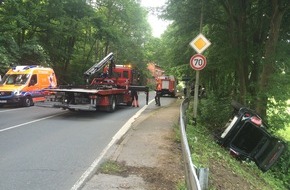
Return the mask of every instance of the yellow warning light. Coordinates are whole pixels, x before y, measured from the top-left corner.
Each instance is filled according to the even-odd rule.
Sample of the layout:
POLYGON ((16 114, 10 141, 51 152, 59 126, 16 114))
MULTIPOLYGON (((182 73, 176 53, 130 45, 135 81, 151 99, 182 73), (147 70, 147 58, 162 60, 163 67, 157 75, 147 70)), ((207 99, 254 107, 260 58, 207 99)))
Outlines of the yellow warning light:
POLYGON ((130 64, 126 64, 122 65, 116 65, 116 67, 120 67, 119 68, 121 67, 126 68, 132 68, 132 65, 130 64))
POLYGON ((127 64, 123 66, 130 68, 133 66, 130 64, 127 64))

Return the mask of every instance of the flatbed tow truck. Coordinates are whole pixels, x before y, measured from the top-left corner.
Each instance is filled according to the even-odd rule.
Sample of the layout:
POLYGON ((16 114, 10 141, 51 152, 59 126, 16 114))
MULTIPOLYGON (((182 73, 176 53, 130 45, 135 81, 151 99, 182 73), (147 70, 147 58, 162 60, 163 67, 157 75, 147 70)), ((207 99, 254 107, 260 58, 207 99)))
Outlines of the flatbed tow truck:
POLYGON ((132 106, 131 90, 140 91, 144 91, 146 95, 146 104, 148 104, 149 88, 146 86, 141 86, 137 85, 138 81, 138 73, 131 67, 127 65, 115 65, 114 61, 114 57, 113 53, 109 53, 108 55, 99 62, 95 64, 89 69, 84 73, 84 74, 88 82, 91 76, 102 70, 98 77, 94 78, 90 84, 86 85, 75 86, 71 85, 61 85, 57 88, 51 89, 46 89, 50 95, 46 96, 45 102, 37 105, 39 106, 50 107, 67 109, 72 111, 77 110, 93 111, 100 110, 111 112, 115 111, 117 106, 123 105, 132 106))

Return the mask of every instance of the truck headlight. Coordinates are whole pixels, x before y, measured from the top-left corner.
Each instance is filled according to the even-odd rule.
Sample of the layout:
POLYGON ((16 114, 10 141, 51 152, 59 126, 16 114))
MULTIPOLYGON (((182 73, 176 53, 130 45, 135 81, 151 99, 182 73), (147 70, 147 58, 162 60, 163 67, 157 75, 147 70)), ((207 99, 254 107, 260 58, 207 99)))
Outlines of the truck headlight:
POLYGON ((14 93, 13 94, 16 96, 20 96, 21 95, 21 91, 17 90, 16 90, 12 92, 14 93))

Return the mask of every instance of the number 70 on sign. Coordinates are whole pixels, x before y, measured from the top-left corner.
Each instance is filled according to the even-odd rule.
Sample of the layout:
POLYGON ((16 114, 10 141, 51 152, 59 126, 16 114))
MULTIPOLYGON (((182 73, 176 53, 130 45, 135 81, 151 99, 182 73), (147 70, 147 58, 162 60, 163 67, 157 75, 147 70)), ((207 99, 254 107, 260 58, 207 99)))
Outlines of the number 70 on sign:
POLYGON ((206 58, 201 54, 196 54, 192 56, 190 60, 190 66, 195 70, 202 70, 206 65, 206 58))

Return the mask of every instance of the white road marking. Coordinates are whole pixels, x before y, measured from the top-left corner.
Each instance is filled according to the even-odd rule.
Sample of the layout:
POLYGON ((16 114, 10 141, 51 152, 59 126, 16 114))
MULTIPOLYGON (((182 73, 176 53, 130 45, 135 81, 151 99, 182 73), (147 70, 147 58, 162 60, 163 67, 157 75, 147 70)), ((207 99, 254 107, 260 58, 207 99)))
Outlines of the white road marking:
POLYGON ((10 130, 21 127, 25 125, 26 125, 37 122, 51 118, 64 114, 66 112, 62 113, 61 113, 53 115, 46 117, 31 121, 17 125, 13 126, 3 129, 0 130, 0 132, 2 132, 10 130))
POLYGON ((0 113, 3 112, 18 111, 16 110, 26 109, 24 108, 18 108, 14 109, 10 109, 4 110, 0 110, 0 113))
POLYGON ((86 182, 93 176, 96 171, 98 166, 100 162, 112 145, 114 145, 116 141, 120 139, 130 128, 132 124, 135 120, 148 106, 150 104, 156 100, 152 99, 148 104, 148 105, 143 106, 138 112, 129 119, 115 135, 112 139, 110 143, 103 149, 99 157, 97 157, 91 165, 83 174, 79 179, 74 185, 71 189, 72 190, 81 190, 86 182))

